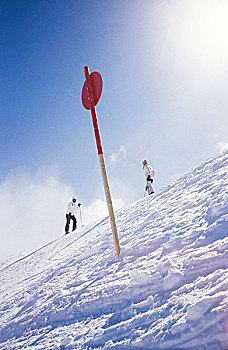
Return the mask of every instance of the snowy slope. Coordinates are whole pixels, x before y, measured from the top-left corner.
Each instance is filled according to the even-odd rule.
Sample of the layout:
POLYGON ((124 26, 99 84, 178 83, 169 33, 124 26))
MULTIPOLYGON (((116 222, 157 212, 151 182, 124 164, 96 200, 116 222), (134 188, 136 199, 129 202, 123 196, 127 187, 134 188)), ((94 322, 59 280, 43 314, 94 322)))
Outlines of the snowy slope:
POLYGON ((108 218, 80 229, 71 235, 62 237, 26 255, 0 262, 0 349, 126 349, 228 349, 228 150, 206 161, 154 195, 140 200, 116 212, 116 217, 121 249, 120 257, 116 257, 108 218))

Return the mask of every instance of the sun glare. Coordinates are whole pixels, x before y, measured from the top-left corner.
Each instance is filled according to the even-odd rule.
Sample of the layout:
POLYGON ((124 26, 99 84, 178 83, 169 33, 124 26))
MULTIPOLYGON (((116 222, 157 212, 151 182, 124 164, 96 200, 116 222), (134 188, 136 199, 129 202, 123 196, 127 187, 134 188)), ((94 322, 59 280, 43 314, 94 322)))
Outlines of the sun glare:
MULTIPOLYGON (((160 5, 157 18, 159 18, 157 28, 161 30, 158 45, 158 51, 159 59, 163 59, 172 63, 176 62, 178 66, 194 67, 194 69, 198 67, 202 70, 218 72, 219 76, 223 75, 228 68, 228 0, 190 0, 186 1, 180 0, 172 0, 169 2, 159 3, 160 5)), ((150 39, 157 44, 149 29, 150 39)), ((150 19, 150 26, 155 22, 150 19)), ((151 11, 154 9, 151 5, 151 11)))
POLYGON ((193 13, 192 24, 190 32, 189 38, 193 45, 198 51, 199 55, 210 64, 227 65, 228 59, 228 1, 216 0, 218 1, 198 2, 198 12, 195 8, 196 14, 193 13))
POLYGON ((223 69, 227 67, 228 61, 228 0, 210 0, 206 1, 200 0, 194 1, 184 2, 185 10, 182 6, 182 11, 185 15, 180 20, 180 43, 179 50, 184 49, 186 53, 190 55, 190 58, 197 59, 210 68, 219 67, 223 69))

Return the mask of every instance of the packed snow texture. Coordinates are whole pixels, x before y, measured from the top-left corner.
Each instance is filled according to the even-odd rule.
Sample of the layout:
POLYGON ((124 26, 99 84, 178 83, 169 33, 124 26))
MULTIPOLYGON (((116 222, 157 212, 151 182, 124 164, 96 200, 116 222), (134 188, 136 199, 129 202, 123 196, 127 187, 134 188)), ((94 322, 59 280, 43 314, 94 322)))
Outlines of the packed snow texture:
POLYGON ((209 159, 155 194, 142 199, 116 212, 116 219, 121 249, 120 257, 116 257, 108 218, 79 229, 74 233, 64 236, 26 255, 1 261, 0 269, 0 349, 28 349, 32 350, 63 349, 169 349, 228 349, 228 150, 209 159))

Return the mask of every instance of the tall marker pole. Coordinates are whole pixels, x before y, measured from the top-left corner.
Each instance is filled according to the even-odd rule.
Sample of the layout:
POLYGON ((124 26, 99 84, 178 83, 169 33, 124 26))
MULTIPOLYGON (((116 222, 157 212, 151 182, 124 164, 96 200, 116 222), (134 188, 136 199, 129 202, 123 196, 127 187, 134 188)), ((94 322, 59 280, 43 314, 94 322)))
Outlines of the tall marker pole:
POLYGON ((120 251, 120 247, 118 237, 113 207, 111 197, 108 181, 105 163, 104 159, 102 146, 99 129, 96 111, 95 107, 99 100, 101 95, 102 89, 102 79, 101 75, 97 72, 89 73, 89 68, 85 65, 84 70, 86 80, 83 87, 82 94, 82 102, 84 107, 91 110, 93 124, 98 154, 101 171, 104 188, 105 194, 110 220, 114 242, 116 253, 119 257, 120 251))

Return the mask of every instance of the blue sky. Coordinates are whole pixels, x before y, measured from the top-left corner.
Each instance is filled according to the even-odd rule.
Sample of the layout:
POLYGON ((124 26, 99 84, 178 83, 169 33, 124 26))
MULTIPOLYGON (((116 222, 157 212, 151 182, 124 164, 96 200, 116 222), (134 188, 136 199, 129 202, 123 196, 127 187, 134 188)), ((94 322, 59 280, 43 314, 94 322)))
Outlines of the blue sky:
POLYGON ((0 147, 1 157, 0 180, 0 241, 8 246, 0 254, 4 256, 24 249, 30 249, 62 234, 65 208, 73 193, 83 203, 84 222, 88 222, 106 214, 106 209, 90 113, 83 108, 81 102, 81 91, 84 81, 83 66, 88 65, 91 71, 100 71, 104 81, 103 91, 97 110, 108 174, 115 208, 126 205, 142 197, 144 192, 144 175, 140 164, 146 157, 156 171, 155 190, 171 182, 190 168, 226 147, 228 143, 228 101, 227 96, 228 78, 228 2, 224 0, 217 1, 190 0, 186 2, 179 0, 164 1, 142 0, 123 0, 75 1, 67 0, 15 1, 0 2, 0 61, 1 69, 0 92, 0 147))

